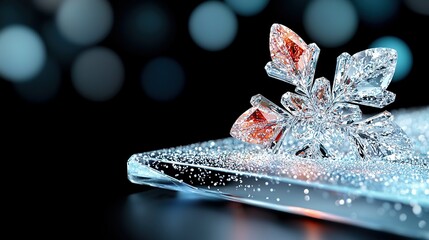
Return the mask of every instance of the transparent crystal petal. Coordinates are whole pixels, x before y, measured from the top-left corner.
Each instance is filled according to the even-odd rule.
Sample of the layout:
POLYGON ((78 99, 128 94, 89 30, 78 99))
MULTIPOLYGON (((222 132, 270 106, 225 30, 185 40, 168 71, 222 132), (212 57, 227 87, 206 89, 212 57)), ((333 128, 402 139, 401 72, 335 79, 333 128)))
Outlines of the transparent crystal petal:
POLYGON ((344 103, 338 102, 340 103, 335 103, 332 107, 331 111, 332 115, 332 121, 336 122, 340 124, 348 124, 361 120, 362 116, 362 113, 359 107, 359 106, 352 104, 348 103, 344 103))
POLYGON ((330 81, 323 77, 319 78, 315 80, 311 90, 312 98, 315 104, 319 109, 324 110, 330 105, 331 101, 331 94, 330 81))
POLYGON ((270 44, 269 46, 272 60, 278 59, 285 65, 292 65, 299 71, 303 69, 305 65, 305 61, 309 58, 307 50, 307 44, 294 32, 290 29, 280 24, 273 24, 270 31, 270 44))
MULTIPOLYGON (((391 102, 390 99, 386 100, 382 98, 391 97, 391 94, 387 94, 385 91, 387 87, 390 83, 395 70, 397 59, 397 55, 396 50, 387 48, 372 48, 357 53, 352 56, 352 60, 347 60, 347 55, 344 56, 339 65, 343 64, 347 68, 341 80, 336 80, 336 85, 334 91, 338 92, 338 88, 344 90, 339 90, 348 101, 359 103, 363 105, 375 106, 380 108, 391 102)), ((337 77, 341 78, 341 69, 337 77)))
POLYGON ((250 102, 253 107, 261 107, 269 109, 274 112, 286 118, 289 116, 290 116, 290 114, 282 108, 278 106, 274 103, 266 98, 263 95, 259 94, 258 94, 253 96, 252 97, 250 101, 250 102))
POLYGON ((375 160, 378 159, 397 160, 408 156, 412 148, 411 141, 405 133, 393 120, 393 116, 389 112, 386 111, 362 121, 351 124, 353 132, 351 133, 356 140, 358 149, 360 149, 362 158, 375 160))
POLYGON ((299 84, 299 74, 297 74, 291 65, 287 66, 281 66, 273 61, 271 61, 266 64, 265 69, 268 75, 269 76, 276 79, 286 82, 295 86, 299 84))
POLYGON ((277 79, 285 81, 294 85, 306 91, 307 92, 312 82, 314 75, 316 65, 320 50, 315 43, 307 45, 297 34, 290 29, 280 24, 273 24, 270 33, 270 49, 272 61, 265 66, 268 75, 277 79))
POLYGON ((277 144, 278 140, 281 139, 284 129, 284 125, 287 120, 288 113, 261 95, 257 95, 252 98, 251 102, 253 107, 249 109, 240 116, 233 125, 230 131, 230 135, 242 141, 260 145, 264 147, 271 147, 277 144))
POLYGON ((394 74, 397 61, 397 54, 396 50, 389 48, 371 48, 357 53, 353 55, 354 63, 349 70, 347 75, 353 80, 361 82, 367 82, 375 87, 380 87, 385 90, 389 85, 394 74))
POLYGON ((314 43, 312 43, 308 45, 309 57, 308 61, 304 60, 305 61, 304 66, 305 66, 303 70, 301 72, 301 76, 300 85, 296 85, 300 88, 306 92, 307 92, 312 84, 314 77, 317 63, 320 52, 320 51, 319 47, 314 43))
POLYGON ((307 97, 290 92, 286 92, 282 97, 281 99, 281 103, 292 115, 299 116, 303 116, 311 114, 312 110, 309 99, 307 97))
POLYGON ((337 62, 333 86, 333 93, 334 99, 337 99, 342 100, 341 98, 343 97, 348 85, 350 84, 350 79, 347 79, 346 75, 346 71, 348 68, 351 61, 353 60, 351 55, 345 52, 346 53, 343 53, 337 57, 337 62))
POLYGON ((379 92, 372 92, 369 94, 365 94, 368 92, 365 90, 361 91, 353 91, 353 92, 350 97, 350 102, 373 107, 382 108, 391 103, 394 102, 396 95, 392 92, 386 90, 379 92), (373 94, 375 95, 370 95, 373 94))

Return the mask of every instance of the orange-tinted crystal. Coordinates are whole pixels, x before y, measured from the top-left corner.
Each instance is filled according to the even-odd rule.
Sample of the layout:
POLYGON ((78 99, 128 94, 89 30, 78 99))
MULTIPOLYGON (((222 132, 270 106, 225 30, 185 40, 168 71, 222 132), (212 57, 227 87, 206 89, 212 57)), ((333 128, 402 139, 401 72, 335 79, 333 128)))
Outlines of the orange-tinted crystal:
POLYGON ((237 120, 233 126, 231 130, 231 135, 236 138, 246 142, 268 146, 274 141, 275 141, 279 132, 279 128, 278 121, 279 117, 276 113, 267 111, 262 111, 255 107, 253 107, 241 115, 237 120))
POLYGON ((246 123, 251 124, 255 122, 260 123, 266 123, 267 121, 267 120, 259 109, 256 109, 245 121, 246 123))
POLYGON ((282 25, 278 24, 274 24, 271 29, 270 40, 270 46, 271 56, 273 60, 276 59, 280 60, 284 65, 294 64, 297 70, 302 71, 306 64, 308 60, 309 56, 308 47, 306 43, 294 32, 288 28, 282 25))
POLYGON ((273 136, 275 128, 275 125, 269 123, 262 113, 259 109, 257 109, 246 119, 245 124, 246 125, 253 128, 251 132, 249 132, 249 140, 253 142, 254 143, 263 143, 267 141, 270 141, 273 136))
POLYGON ((287 35, 284 39, 287 48, 290 55, 292 59, 295 63, 299 62, 300 58, 304 51, 304 49, 302 48, 288 37, 287 35))

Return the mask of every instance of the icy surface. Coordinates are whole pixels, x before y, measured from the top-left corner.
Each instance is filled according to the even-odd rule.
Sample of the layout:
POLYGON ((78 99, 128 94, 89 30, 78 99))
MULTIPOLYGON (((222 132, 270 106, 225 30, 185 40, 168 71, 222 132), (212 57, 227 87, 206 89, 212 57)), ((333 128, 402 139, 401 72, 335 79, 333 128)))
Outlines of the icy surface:
POLYGON ((134 154, 128 161, 128 177, 132 182, 181 191, 189 191, 212 196, 324 219, 328 219, 391 232, 407 236, 429 238, 429 106, 412 109, 402 109, 391 112, 396 116, 394 120, 410 138, 414 148, 406 158, 393 160, 383 160, 346 158, 331 160, 326 158, 312 159, 298 157, 287 154, 274 154, 254 144, 248 144, 233 138, 228 138, 134 154))

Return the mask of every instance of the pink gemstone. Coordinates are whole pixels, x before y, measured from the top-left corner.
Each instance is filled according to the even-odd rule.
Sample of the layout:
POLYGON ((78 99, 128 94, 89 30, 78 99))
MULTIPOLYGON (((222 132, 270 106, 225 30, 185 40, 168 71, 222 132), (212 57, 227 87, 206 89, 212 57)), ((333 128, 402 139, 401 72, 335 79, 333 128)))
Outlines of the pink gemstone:
POLYGON ((274 61, 276 59, 282 63, 286 65, 293 64, 297 70, 302 71, 307 64, 310 58, 310 52, 306 43, 294 32, 290 29, 282 25, 278 24, 273 24, 271 28, 270 39, 270 47, 271 57, 274 61))
POLYGON ((232 136, 245 142, 262 145, 266 147, 270 147, 273 142, 278 141, 281 136, 281 127, 278 122, 282 119, 282 116, 266 107, 260 106, 258 107, 253 107, 248 110, 241 115, 236 121, 232 127, 230 132, 231 136, 232 136))

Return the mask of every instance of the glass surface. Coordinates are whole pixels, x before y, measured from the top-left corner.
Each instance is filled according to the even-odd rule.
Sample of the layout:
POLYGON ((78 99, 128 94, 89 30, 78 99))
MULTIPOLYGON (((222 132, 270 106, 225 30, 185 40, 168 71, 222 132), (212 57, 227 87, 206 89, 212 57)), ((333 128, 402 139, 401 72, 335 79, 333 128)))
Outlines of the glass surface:
POLYGON ((224 199, 281 211, 344 223, 397 234, 404 236, 429 239, 429 106, 424 108, 408 109, 393 111, 395 121, 411 138, 415 152, 407 158, 394 161, 358 160, 343 159, 339 160, 322 159, 318 160, 302 158, 285 154, 271 154, 254 145, 245 143, 232 138, 228 138, 134 154, 129 159, 127 163, 129 180, 133 183, 186 192, 191 192, 207 196, 224 199))

